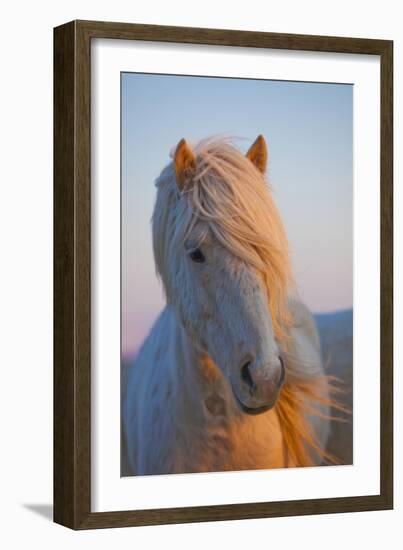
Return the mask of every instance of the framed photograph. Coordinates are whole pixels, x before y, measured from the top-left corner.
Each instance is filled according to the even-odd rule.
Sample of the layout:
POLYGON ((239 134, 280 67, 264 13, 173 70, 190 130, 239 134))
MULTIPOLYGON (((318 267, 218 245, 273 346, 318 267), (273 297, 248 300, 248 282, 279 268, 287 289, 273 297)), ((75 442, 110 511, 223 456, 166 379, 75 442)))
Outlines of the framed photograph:
POLYGON ((81 21, 72 21, 54 30, 54 521, 71 528, 82 529, 389 509, 393 506, 392 260, 393 152, 393 42, 380 40, 81 21))

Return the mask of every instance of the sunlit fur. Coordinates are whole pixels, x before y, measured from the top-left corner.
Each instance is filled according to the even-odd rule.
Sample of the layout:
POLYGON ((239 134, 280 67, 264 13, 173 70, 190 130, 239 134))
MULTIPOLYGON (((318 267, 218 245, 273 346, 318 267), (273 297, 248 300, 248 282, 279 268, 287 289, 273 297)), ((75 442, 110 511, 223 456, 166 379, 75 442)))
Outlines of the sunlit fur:
POLYGON ((207 139, 193 147, 196 162, 194 171, 179 189, 172 162, 162 171, 157 181, 157 198, 153 218, 153 241, 156 266, 165 290, 167 305, 128 371, 123 417, 127 460, 131 474, 149 474, 254 469, 314 465, 336 461, 326 452, 331 407, 339 408, 332 397, 333 383, 325 374, 321 361, 319 340, 313 320, 306 307, 295 298, 286 234, 270 188, 263 174, 226 139, 207 139), (280 353, 285 363, 286 381, 274 407, 256 417, 244 413, 236 403, 230 384, 238 358, 236 336, 243 346, 256 343, 256 354, 268 359, 280 353), (203 246, 213 267, 192 266, 187 251, 197 246, 203 246), (239 296, 239 305, 233 296, 239 296))

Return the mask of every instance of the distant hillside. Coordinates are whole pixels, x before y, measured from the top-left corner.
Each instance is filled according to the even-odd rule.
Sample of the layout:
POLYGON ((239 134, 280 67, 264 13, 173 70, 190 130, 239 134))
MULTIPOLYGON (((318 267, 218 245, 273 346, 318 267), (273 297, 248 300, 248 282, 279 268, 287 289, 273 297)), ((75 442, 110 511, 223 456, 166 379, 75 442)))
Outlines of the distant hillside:
POLYGON ((328 373, 338 376, 347 376, 348 378, 352 376, 353 348, 353 310, 349 309, 333 313, 315 314, 314 316, 320 336, 322 357, 328 373))
MULTIPOLYGON (((353 310, 347 310, 328 314, 314 314, 320 337, 323 362, 327 373, 337 377, 342 383, 345 393, 339 397, 340 401, 353 412, 353 310)), ((348 422, 332 422, 331 436, 328 445, 328 450, 340 459, 341 464, 352 464, 353 460, 353 415, 348 422)))

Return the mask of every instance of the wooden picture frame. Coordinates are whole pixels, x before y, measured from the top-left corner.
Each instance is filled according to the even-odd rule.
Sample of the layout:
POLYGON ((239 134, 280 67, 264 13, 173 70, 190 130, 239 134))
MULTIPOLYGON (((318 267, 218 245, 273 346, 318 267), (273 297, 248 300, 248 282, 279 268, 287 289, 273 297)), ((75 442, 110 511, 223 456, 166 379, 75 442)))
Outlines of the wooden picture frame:
POLYGON ((81 529, 254 518, 391 509, 393 505, 393 371, 393 243, 392 239, 393 175, 393 43, 387 40, 282 34, 210 29, 83 21, 73 21, 54 29, 54 341, 54 521, 73 529, 81 529), (291 501, 189 507, 163 509, 91 512, 91 459, 91 395, 90 391, 91 323, 91 234, 90 113, 91 41, 95 38, 105 38, 260 48, 363 54, 380 56, 381 74, 381 171, 380 178, 381 200, 381 421, 380 493, 376 495, 291 501))

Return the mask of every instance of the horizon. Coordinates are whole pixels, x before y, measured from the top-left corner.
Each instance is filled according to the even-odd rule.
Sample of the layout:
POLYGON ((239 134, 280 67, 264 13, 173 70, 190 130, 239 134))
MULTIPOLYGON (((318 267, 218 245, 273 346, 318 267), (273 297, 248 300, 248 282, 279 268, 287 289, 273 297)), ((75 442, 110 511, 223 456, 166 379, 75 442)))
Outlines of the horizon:
MULTIPOLYGON (((343 309, 327 312, 311 312, 316 322, 316 317, 321 316, 325 317, 325 316, 329 317, 337 315, 344 313, 353 313, 353 307, 349 308, 343 309)), ((143 341, 137 348, 125 353, 122 348, 121 357, 123 361, 133 360, 137 355, 141 348, 143 341)), ((150 327, 150 331, 151 329, 153 327, 150 327)))

